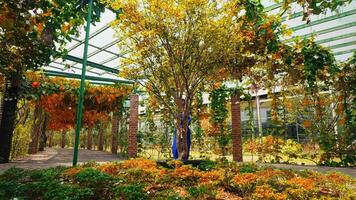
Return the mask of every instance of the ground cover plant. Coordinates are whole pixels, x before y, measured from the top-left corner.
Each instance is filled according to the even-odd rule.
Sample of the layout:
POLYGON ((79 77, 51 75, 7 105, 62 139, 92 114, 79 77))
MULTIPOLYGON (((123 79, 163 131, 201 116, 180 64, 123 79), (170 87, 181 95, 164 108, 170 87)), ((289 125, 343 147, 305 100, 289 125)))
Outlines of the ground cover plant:
POLYGON ((355 189, 355 179, 336 173, 322 174, 311 171, 295 171, 270 168, 262 168, 250 163, 240 164, 228 162, 221 162, 205 161, 196 167, 184 165, 179 161, 170 161, 166 167, 158 166, 154 161, 143 159, 134 159, 126 161, 102 164, 90 163, 75 167, 60 167, 28 171, 16 168, 9 169, 0 175, 0 199, 352 199, 356 198, 355 189))

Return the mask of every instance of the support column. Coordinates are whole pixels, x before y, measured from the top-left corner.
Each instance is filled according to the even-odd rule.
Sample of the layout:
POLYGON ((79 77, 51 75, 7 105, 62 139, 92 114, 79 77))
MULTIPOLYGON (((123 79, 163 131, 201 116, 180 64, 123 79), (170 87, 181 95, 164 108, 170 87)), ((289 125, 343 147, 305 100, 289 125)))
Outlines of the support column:
POLYGON ((128 155, 130 158, 138 156, 137 155, 137 141, 138 121, 138 111, 139 97, 137 94, 133 94, 130 98, 130 113, 129 130, 129 134, 128 151, 128 155))
POLYGON ((77 165, 78 156, 78 152, 80 137, 80 133, 82 126, 83 105, 84 98, 85 82, 86 69, 87 65, 88 49, 89 42, 90 28, 92 14, 93 0, 88 0, 88 10, 86 23, 85 32, 86 32, 85 37, 84 47, 83 58, 82 69, 80 87, 79 98, 77 110, 76 120, 75 137, 74 150, 73 157, 73 161, 72 165, 75 166, 77 165))

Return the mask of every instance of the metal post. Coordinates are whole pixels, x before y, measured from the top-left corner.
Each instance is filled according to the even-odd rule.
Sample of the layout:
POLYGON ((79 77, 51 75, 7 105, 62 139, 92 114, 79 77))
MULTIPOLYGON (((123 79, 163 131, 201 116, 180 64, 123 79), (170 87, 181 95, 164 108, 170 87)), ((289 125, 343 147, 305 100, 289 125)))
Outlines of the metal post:
POLYGON ((258 91, 257 87, 255 92, 256 94, 255 99, 256 97, 256 105, 257 119, 258 129, 259 137, 262 137, 262 133, 263 135, 262 130, 263 132, 262 127, 261 119, 260 110, 260 104, 258 92, 258 91))
POLYGON ((89 39, 90 28, 92 13, 92 8, 93 0, 89 0, 88 5, 89 6, 88 11, 87 20, 85 29, 86 29, 84 49, 81 79, 80 88, 80 92, 77 110, 76 122, 75 137, 75 141, 73 159, 73 166, 77 165, 78 154, 78 150, 80 137, 80 133, 82 122, 82 118, 84 93, 85 87, 84 89, 85 81, 85 76, 87 64, 88 47, 89 39))

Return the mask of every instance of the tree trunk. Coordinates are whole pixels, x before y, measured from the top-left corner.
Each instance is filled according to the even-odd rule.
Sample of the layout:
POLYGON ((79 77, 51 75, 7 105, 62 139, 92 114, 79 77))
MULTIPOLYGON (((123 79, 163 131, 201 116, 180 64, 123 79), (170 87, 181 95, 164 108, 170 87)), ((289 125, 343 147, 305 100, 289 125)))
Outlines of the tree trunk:
POLYGON ((0 128, 0 163, 5 163, 9 161, 9 159, 11 148, 13 133, 15 126, 16 114, 20 88, 20 76, 16 76, 12 77, 11 77, 10 81, 6 82, 6 86, 4 97, 3 110, 1 123, 0 128))
POLYGON ((185 114, 182 114, 181 119, 178 120, 179 126, 179 127, 177 130, 177 143, 179 159, 183 160, 187 160, 188 158, 188 142, 187 138, 188 130, 188 116, 187 112, 182 112, 185 114))
POLYGON ((0 87, 1 93, 0 108, 0 124, 1 126, 2 116, 4 103, 4 99, 6 90, 5 91, 6 87, 5 86, 6 82, 5 78, 2 76, 0 77, 0 81, 1 89, 0 87))
POLYGON ((242 162, 243 161, 242 154, 242 145, 241 128, 241 124, 240 105, 240 91, 236 91, 231 93, 231 112, 232 130, 233 150, 233 160, 238 162, 242 162))
POLYGON ((61 148, 65 148, 66 144, 66 131, 64 130, 62 130, 61 137, 61 148))
POLYGON ((117 154, 118 146, 118 137, 119 121, 119 112, 121 111, 116 111, 113 113, 112 122, 112 129, 111 146, 111 153, 116 154, 117 154))
POLYGON ((43 122, 43 118, 44 114, 39 102, 36 102, 34 113, 34 117, 31 134, 31 141, 29 145, 28 153, 31 154, 36 154, 38 151, 39 141, 42 129, 43 122))
POLYGON ((176 126, 177 132, 177 142, 178 154, 178 158, 182 160, 187 160, 189 156, 188 151, 188 137, 189 117, 191 108, 190 104, 191 100, 191 98, 187 97, 187 99, 177 99, 176 102, 181 114, 178 117, 176 126))
POLYGON ((130 96, 130 112, 129 131, 128 151, 128 155, 130 158, 138 156, 137 155, 137 141, 138 121, 138 116, 139 96, 136 94, 130 96))
POLYGON ((44 151, 45 146, 46 148, 47 139, 46 128, 47 130, 48 116, 44 113, 43 112, 44 117, 41 133, 40 137, 39 150, 40 151, 44 151))
POLYGON ((54 132, 52 131, 50 131, 49 134, 48 138, 49 137, 48 147, 52 147, 53 146, 53 142, 54 132))
POLYGON ((104 141, 104 134, 106 129, 106 125, 103 123, 101 123, 99 128, 98 139, 98 149, 99 151, 103 151, 104 141))
POLYGON ((88 128, 87 133, 87 148, 88 150, 92 150, 93 142, 93 128, 88 128))

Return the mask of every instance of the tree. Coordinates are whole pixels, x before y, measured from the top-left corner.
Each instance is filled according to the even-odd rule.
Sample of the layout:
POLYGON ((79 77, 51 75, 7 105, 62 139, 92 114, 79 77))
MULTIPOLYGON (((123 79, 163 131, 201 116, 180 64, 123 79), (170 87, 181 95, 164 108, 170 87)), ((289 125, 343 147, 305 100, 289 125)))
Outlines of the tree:
POLYGON ((174 123, 177 130, 177 140, 179 156, 182 159, 188 159, 187 132, 188 122, 188 118, 192 109, 192 103, 199 89, 213 72, 216 67, 222 64, 222 42, 220 39, 223 29, 219 17, 222 11, 216 3, 206 0, 184 0, 180 1, 170 0, 166 1, 152 0, 132 0, 127 1, 115 1, 110 3, 115 9, 122 8, 123 13, 114 25, 118 31, 118 35, 123 41, 119 43, 119 47, 124 51, 131 52, 124 61, 124 68, 121 75, 127 78, 133 79, 143 86, 157 98, 158 102, 165 106, 169 111, 170 117, 174 123))
MULTIPOLYGON (((63 47, 66 41, 70 40, 70 36, 78 33, 77 28, 85 21, 83 20, 87 13, 87 8, 84 6, 77 6, 78 0, 72 0, 63 1, 59 0, 40 0, 36 1, 32 0, 27 1, 17 0, 2 0, 0 4, 0 72, 5 78, 5 100, 3 106, 3 111, 2 120, 0 128, 0 162, 8 162, 10 153, 12 137, 14 128, 18 101, 20 97, 21 90, 21 83, 23 79, 24 72, 29 69, 35 70, 51 61, 51 57, 56 55, 56 52, 65 52, 63 47)), ((94 8, 95 12, 93 18, 93 22, 97 21, 100 13, 104 8, 102 4, 95 3, 94 8)))
POLYGON ((221 70, 229 72, 224 76, 220 77, 220 81, 232 80, 235 84, 235 86, 231 92, 231 112, 232 130, 233 152, 233 160, 241 162, 242 160, 242 146, 241 129, 240 106, 240 98, 242 90, 241 83, 244 79, 250 78, 254 76, 253 68, 269 61, 269 56, 278 50, 280 41, 278 37, 286 31, 285 26, 281 26, 281 21, 279 17, 275 15, 268 15, 264 10, 262 4, 258 1, 247 0, 247 1, 236 2, 234 1, 226 5, 225 10, 226 13, 224 22, 225 32, 225 41, 230 41, 229 43, 225 43, 222 50, 224 53, 224 64, 221 70))

